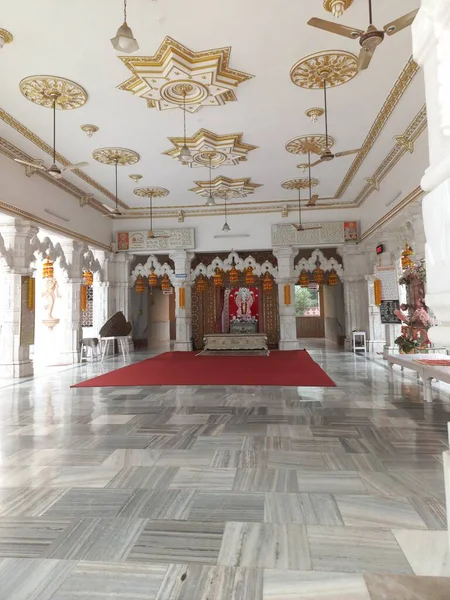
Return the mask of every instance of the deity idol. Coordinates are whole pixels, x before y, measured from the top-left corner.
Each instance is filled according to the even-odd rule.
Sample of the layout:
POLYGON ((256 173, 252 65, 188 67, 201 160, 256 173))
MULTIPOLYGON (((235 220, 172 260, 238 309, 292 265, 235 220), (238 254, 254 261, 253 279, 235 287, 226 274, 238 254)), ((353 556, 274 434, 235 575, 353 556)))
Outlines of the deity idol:
POLYGON ((236 292, 235 301, 237 308, 237 320, 252 320, 251 307, 253 305, 254 299, 252 292, 247 288, 241 287, 237 293, 236 292))

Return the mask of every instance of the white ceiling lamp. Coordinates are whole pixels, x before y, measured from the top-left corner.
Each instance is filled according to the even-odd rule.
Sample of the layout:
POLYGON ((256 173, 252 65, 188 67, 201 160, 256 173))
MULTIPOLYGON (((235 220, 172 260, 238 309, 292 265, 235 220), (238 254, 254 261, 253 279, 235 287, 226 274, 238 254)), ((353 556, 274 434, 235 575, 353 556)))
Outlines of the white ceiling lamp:
POLYGON ((352 4, 353 0, 326 0, 325 5, 326 10, 332 13, 334 17, 338 18, 342 16, 347 8, 352 4))
POLYGON ((183 111, 184 133, 184 144, 181 149, 179 155, 179 160, 184 164, 188 164, 192 162, 193 158, 191 153, 186 143, 186 90, 183 90, 183 111))
POLYGON ((227 195, 226 193, 224 197, 225 203, 225 220, 224 224, 221 231, 228 232, 230 231, 230 228, 227 222, 227 195))
POLYGON ((110 40, 115 50, 127 53, 131 53, 137 51, 139 48, 137 41, 134 37, 131 28, 127 24, 127 0, 124 0, 124 21, 122 25, 118 29, 115 37, 110 40))
POLYGON ((209 196, 206 203, 207 206, 215 206, 216 204, 214 197, 212 195, 212 178, 211 171, 212 167, 211 166, 212 157, 210 154, 209 161, 209 196))

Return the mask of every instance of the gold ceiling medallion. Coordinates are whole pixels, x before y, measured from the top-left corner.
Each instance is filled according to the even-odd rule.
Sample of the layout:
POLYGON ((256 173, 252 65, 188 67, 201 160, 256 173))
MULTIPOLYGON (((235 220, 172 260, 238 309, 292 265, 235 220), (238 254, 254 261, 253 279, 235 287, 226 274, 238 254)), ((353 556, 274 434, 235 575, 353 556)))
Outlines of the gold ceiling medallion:
POLYGON ((130 174, 129 177, 136 185, 143 177, 141 174, 130 174))
POLYGON ((154 186, 150 186, 148 187, 142 187, 134 189, 133 192, 136 195, 140 197, 153 198, 161 198, 166 196, 169 194, 169 190, 165 188, 154 186))
POLYGON ((334 17, 338 18, 343 15, 343 14, 352 4, 354 0, 324 0, 323 6, 328 12, 332 13, 334 17))
POLYGON ((99 148, 93 152, 93 158, 98 162, 109 165, 117 164, 121 166, 124 166, 136 164, 140 159, 140 155, 130 149, 113 147, 109 147, 105 148, 99 148))
POLYGON ((13 35, 8 31, 4 29, 0 28, 0 49, 4 44, 8 44, 12 42, 13 40, 13 35))
POLYGON ((341 85, 348 82, 356 76, 358 72, 358 60, 356 56, 350 52, 333 50, 312 54, 301 59, 293 66, 290 72, 290 76, 293 83, 300 87, 308 89, 323 89, 323 80, 327 79, 327 87, 333 87, 341 85))
MULTIPOLYGON (((236 165, 242 161, 246 161, 248 152, 258 147, 242 142, 243 133, 238 133, 219 135, 205 129, 200 129, 191 137, 186 137, 186 144, 192 155, 194 160, 189 164, 192 168, 209 166, 209 159, 211 155, 211 168, 215 169, 220 166, 225 165, 236 165)), ((170 137, 169 140, 175 147, 162 153, 178 160, 180 151, 184 144, 184 137, 170 137)))
POLYGON ((224 198, 222 199, 245 198, 248 194, 253 194, 255 189, 262 186, 261 184, 250 183, 251 178, 231 179, 223 176, 219 176, 211 181, 194 181, 197 187, 189 190, 195 192, 198 196, 207 197, 211 194, 213 197, 224 198))
POLYGON ((55 92, 59 93, 55 101, 56 108, 62 110, 73 110, 81 107, 86 103, 88 96, 86 91, 78 84, 70 80, 60 77, 44 75, 26 77, 20 81, 19 86, 21 93, 29 100, 34 103, 47 108, 53 108, 53 104, 55 97, 55 92))
POLYGON ((306 115, 313 122, 317 122, 320 117, 324 114, 324 109, 317 107, 316 107, 308 109, 305 113, 306 115))
POLYGON ((309 189, 311 184, 311 188, 317 186, 319 182, 316 178, 311 178, 311 180, 308 178, 294 178, 285 180, 281 183, 281 187, 288 190, 309 189))
MULTIPOLYGON (((327 148, 326 137, 327 136, 319 134, 313 134, 309 135, 305 135, 299 136, 290 140, 286 143, 285 148, 288 152, 295 154, 302 155, 307 155, 309 150, 308 145, 310 144, 316 146, 323 154, 327 148)), ((334 145, 335 141, 331 136, 328 136, 328 148, 330 148, 334 145)))
POLYGON ((118 56, 132 73, 132 77, 117 87, 147 100, 148 107, 163 110, 178 108, 184 108, 184 99, 186 111, 194 113, 204 106, 219 106, 236 99, 234 89, 243 82, 254 76, 232 69, 228 67, 231 51, 230 47, 194 52, 168 36, 164 40, 154 56, 118 56))
POLYGON ((90 139, 99 129, 98 126, 91 124, 80 125, 81 130, 87 134, 90 139))

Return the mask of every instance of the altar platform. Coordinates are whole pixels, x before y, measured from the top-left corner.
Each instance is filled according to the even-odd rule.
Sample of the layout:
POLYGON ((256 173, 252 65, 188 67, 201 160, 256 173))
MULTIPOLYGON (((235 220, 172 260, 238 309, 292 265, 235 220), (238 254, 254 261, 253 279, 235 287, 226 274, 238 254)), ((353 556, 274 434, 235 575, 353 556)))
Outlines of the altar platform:
POLYGON ((266 333, 245 333, 239 334, 231 333, 227 334, 221 333, 204 335, 204 346, 202 354, 241 352, 246 354, 251 353, 269 355, 268 340, 266 333))

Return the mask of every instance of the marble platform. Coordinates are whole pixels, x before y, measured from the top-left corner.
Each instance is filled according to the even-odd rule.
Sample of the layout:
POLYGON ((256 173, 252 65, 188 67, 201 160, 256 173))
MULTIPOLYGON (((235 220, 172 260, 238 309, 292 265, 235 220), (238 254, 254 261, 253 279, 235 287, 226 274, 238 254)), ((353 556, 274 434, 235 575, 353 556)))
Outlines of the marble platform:
MULTIPOLYGON (((81 598, 139 600, 392 600, 448 600, 450 596, 450 566, 442 457, 448 446, 447 423, 450 419, 450 396, 440 388, 433 388, 433 404, 423 402, 421 385, 413 372, 394 372, 391 380, 386 366, 312 342, 302 343, 336 383, 337 388, 247 388, 228 387, 70 388, 72 384, 124 365, 121 359, 80 365, 40 375, 37 379, 3 387, 0 403, 0 600, 77 600, 81 598)), ((129 360, 134 361, 150 356, 137 353, 129 360)))

